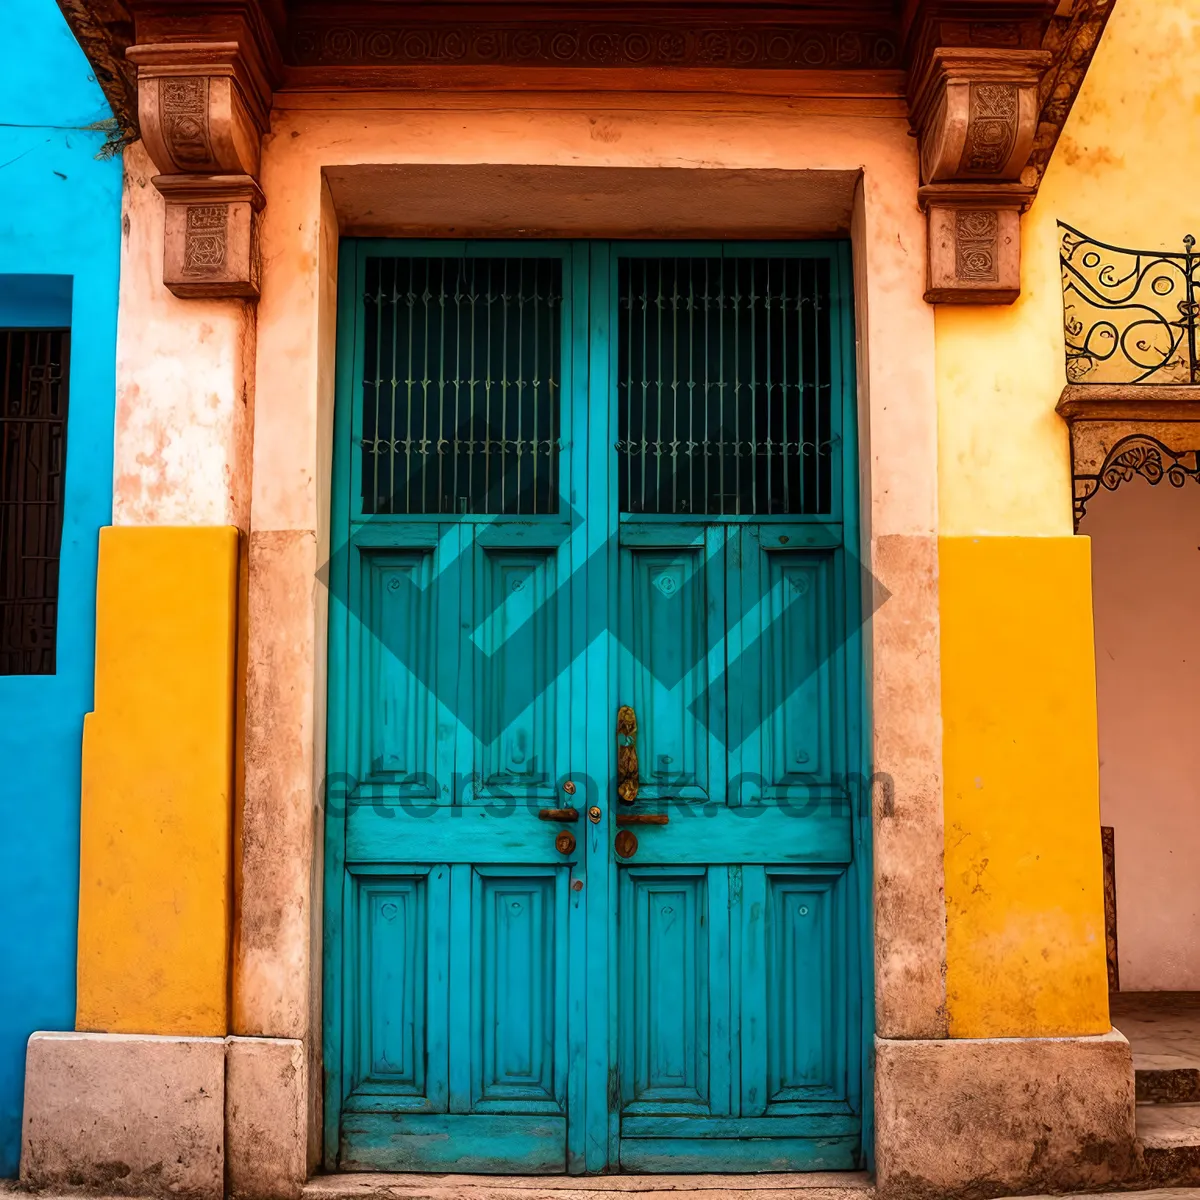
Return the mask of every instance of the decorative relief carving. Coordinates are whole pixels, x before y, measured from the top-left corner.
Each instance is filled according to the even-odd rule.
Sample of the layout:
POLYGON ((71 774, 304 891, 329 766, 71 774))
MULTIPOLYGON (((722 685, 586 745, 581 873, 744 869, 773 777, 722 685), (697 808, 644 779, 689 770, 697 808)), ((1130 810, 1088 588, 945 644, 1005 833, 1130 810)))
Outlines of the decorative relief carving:
POLYGON ((918 195, 928 215, 928 281, 925 298, 932 303, 1010 304, 1020 293, 1020 215, 1028 201, 1028 194, 1016 185, 960 184, 924 186, 918 195))
POLYGON ((1114 445, 1097 474, 1076 474, 1074 478, 1074 511, 1076 530, 1085 513, 1087 504, 1102 488, 1115 492, 1122 483, 1130 482, 1137 474, 1156 487, 1165 479, 1174 488, 1183 488, 1189 478, 1200 483, 1200 453, 1196 450, 1174 451, 1153 436, 1143 433, 1133 433, 1123 438, 1114 445))
POLYGON ((255 177, 259 168, 261 136, 269 126, 274 57, 255 32, 233 20, 219 25, 206 40, 178 41, 167 38, 129 46, 127 58, 137 66, 140 126, 144 145, 161 172, 152 181, 165 200, 163 284, 177 296, 257 298, 259 285, 257 215, 265 202, 255 177))
POLYGON ((987 47, 1019 48, 1022 44, 1022 28, 1017 22, 970 22, 968 36, 970 44, 974 46, 987 47))
POLYGON ((1003 171, 1012 155, 1018 134, 1019 107, 1018 86, 1008 83, 971 83, 970 88, 969 112, 965 146, 959 165, 959 173, 999 175, 1003 171))
POLYGON ((893 32, 884 30, 838 30, 772 26, 665 27, 661 25, 573 24, 435 24, 394 27, 377 23, 327 25, 313 21, 297 23, 291 32, 289 61, 298 66, 352 65, 630 67, 724 67, 793 69, 897 68, 899 52, 893 32))
MULTIPOLYGON (((910 120, 919 139, 922 186, 917 197, 928 217, 929 270, 926 297, 930 302, 994 304, 1014 302, 1020 291, 1020 213, 1028 207, 1034 193, 1022 180, 1036 132, 1038 88, 1041 74, 1050 64, 1050 55, 1037 47, 1041 20, 971 21, 959 19, 964 6, 927 0, 909 44, 910 120)), ((994 5, 996 16, 1022 11, 1020 4, 994 5)))
POLYGON ((188 205, 186 211, 186 227, 183 272, 188 275, 213 275, 222 273, 226 267, 228 219, 229 211, 226 204, 210 205, 188 205))
POLYGON ((265 203, 261 191, 251 176, 155 176, 154 183, 166 200, 163 282, 175 295, 183 297, 236 297, 254 299, 258 296, 260 269, 257 215, 265 203))
POLYGON ((180 167, 186 170, 206 170, 213 160, 210 132, 209 103, 209 81, 206 76, 177 78, 161 77, 157 80, 158 98, 162 135, 172 159, 180 167))
POLYGON ((958 282, 999 283, 998 249, 999 229, 999 214, 994 210, 960 209, 955 212, 955 275, 958 282))

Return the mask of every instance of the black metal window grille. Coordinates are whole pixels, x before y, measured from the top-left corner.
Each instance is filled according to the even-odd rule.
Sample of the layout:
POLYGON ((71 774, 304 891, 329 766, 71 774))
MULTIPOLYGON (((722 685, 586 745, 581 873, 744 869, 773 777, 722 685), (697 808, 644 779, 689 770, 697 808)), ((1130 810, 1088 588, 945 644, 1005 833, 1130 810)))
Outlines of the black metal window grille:
POLYGON ((1194 252, 1195 238, 1185 236, 1183 252, 1142 251, 1107 245, 1061 222, 1060 261, 1063 288, 1067 378, 1073 383, 1200 385, 1197 327, 1200 316, 1200 254, 1194 252))
POLYGON ((618 440, 620 505, 623 512, 720 515, 829 514, 832 502, 830 263, 822 259, 665 257, 619 259, 618 440))
POLYGON ((59 571, 64 505, 69 338, 68 330, 0 329, 0 361, 3 365, 0 399, 0 675, 56 673, 56 634, 59 591, 59 571))
POLYGON ((365 514, 542 514, 558 512, 561 360, 562 264, 558 258, 371 258, 366 261, 361 443, 362 501, 365 514))

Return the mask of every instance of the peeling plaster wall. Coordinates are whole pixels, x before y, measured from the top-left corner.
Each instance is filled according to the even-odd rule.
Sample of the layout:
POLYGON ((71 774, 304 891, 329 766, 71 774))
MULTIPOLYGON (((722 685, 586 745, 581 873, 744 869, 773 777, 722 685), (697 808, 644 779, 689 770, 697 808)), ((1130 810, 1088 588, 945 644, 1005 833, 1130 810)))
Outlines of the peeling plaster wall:
POLYGON ((141 141, 126 148, 123 212, 113 522, 126 525, 232 525, 244 530, 248 527, 254 390, 255 316, 253 304, 238 300, 178 299, 163 286, 164 200, 150 182, 156 171, 141 141))

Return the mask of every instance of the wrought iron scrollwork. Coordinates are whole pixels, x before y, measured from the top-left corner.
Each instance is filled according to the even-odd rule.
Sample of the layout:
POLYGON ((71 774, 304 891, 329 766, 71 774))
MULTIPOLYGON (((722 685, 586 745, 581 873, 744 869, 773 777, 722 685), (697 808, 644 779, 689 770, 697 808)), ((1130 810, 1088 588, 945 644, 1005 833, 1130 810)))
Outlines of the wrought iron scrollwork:
POLYGON ((1200 317, 1200 253, 1194 253, 1195 238, 1186 236, 1182 253, 1142 251, 1106 245, 1061 222, 1060 262, 1062 275, 1068 380, 1073 383, 1154 383, 1183 385, 1200 383, 1200 361, 1197 356, 1197 324, 1200 317))
POLYGON ((1087 504, 1102 488, 1112 492, 1138 474, 1154 486, 1165 480, 1173 487, 1182 488, 1189 478, 1200 483, 1200 450, 1174 452, 1156 438, 1143 434, 1131 434, 1113 445, 1097 474, 1076 475, 1074 504, 1076 527, 1085 514, 1087 504))

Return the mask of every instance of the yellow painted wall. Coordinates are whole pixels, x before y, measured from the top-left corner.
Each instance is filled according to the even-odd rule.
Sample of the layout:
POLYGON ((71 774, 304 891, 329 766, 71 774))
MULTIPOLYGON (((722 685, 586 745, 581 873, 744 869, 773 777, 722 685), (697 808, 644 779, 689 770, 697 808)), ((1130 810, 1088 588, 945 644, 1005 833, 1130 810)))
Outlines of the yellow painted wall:
POLYGON ((1011 308, 939 306, 936 313, 940 452, 939 461, 940 531, 950 536, 984 534, 1066 536, 1072 533, 1068 443, 1065 427, 1054 411, 1065 377, 1057 222, 1061 220, 1104 242, 1138 248, 1180 250, 1185 233, 1200 234, 1197 200, 1200 188, 1200 0, 1118 0, 1034 205, 1022 222, 1022 295, 1011 308))
POLYGON ((221 1036, 227 1032, 229 952, 238 532, 235 528, 117 527, 101 531, 98 585, 95 711, 84 719, 77 1022, 79 1030, 221 1036))
POLYGON ((1103 938, 1091 581, 1085 540, 1073 539, 1068 434, 1054 407, 1066 382, 1057 221, 1064 221, 1102 241, 1139 248, 1179 250, 1185 233, 1200 233, 1196 202, 1200 187, 1200 0, 1119 0, 1032 209, 1023 220, 1022 295, 1011 308, 940 306, 936 314, 946 848, 948 1009, 955 1036, 1088 1033, 1108 1028, 1103 938))
POLYGON ((947 999, 952 1037, 1064 1035, 1108 1032, 1108 1018, 1098 792, 1097 738, 1089 541, 1085 538, 992 538, 943 538, 940 543, 944 729, 947 943, 947 999))

